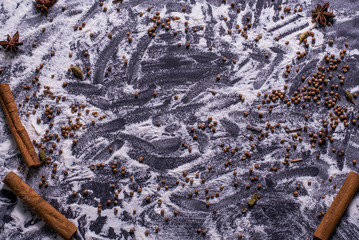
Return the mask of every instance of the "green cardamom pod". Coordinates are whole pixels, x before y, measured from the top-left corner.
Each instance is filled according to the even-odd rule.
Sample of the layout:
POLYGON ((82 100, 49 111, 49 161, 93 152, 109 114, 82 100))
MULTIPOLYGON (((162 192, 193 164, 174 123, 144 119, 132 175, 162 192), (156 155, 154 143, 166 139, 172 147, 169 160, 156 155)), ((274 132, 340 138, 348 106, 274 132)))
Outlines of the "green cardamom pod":
POLYGON ((306 31, 306 32, 301 33, 299 39, 299 44, 300 44, 309 36, 310 32, 306 31))
POLYGON ((83 73, 80 67, 74 66, 72 66, 71 69, 74 74, 77 78, 83 79, 83 73))
POLYGON ((43 164, 47 164, 47 157, 45 151, 42 149, 40 149, 39 152, 39 157, 41 161, 43 164))
POLYGON ((258 194, 254 194, 251 198, 252 199, 248 200, 248 203, 249 207, 253 207, 256 203, 258 198, 257 195, 258 194))
POLYGON ((352 94, 348 91, 346 89, 345 94, 345 96, 347 100, 355 105, 355 102, 354 102, 352 94))

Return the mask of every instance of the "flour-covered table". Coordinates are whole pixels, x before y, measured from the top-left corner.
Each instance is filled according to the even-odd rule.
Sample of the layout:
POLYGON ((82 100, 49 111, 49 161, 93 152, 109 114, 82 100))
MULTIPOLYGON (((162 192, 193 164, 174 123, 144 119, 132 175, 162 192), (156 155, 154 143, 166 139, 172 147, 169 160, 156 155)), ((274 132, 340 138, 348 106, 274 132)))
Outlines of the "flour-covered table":
MULTIPOLYGON (((229 1, 222 0, 102 1, 59 0, 52 5, 39 1, 3 0, 0 4, 0 38, 3 48, 0 52, 0 83, 9 83, 18 106, 19 116, 37 150, 43 149, 46 154, 42 166, 32 169, 27 167, 13 138, 2 110, 0 114, 0 180, 12 170, 62 214, 78 227, 78 239, 310 239, 350 171, 358 172, 359 130, 358 98, 359 3, 351 0, 330 1, 329 7, 322 1, 237 0, 229 1), (18 30, 20 46, 10 49, 7 36, 13 37, 18 30), (312 19, 312 11, 320 4, 319 18, 312 19), (335 16, 321 15, 332 11, 335 16)), ((39 218, 1 182, 0 187, 0 239, 60 239, 58 235, 39 218)), ((359 197, 357 193, 333 234, 331 239, 359 239, 359 197)))

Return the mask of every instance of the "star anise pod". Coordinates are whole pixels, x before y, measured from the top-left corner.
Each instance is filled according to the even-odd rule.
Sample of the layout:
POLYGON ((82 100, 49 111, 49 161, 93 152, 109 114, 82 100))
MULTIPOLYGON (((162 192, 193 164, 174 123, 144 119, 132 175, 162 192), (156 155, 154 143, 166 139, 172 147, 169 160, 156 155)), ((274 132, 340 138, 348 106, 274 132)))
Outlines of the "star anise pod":
POLYGON ((317 4, 316 8, 312 12, 312 17, 314 21, 322 25, 330 25, 330 20, 335 17, 335 16, 332 11, 328 12, 329 4, 329 2, 328 2, 323 5, 317 4))
POLYGON ((11 38, 9 34, 7 37, 7 41, 0 41, 0 45, 6 50, 4 51, 16 52, 18 50, 18 46, 24 44, 21 42, 19 42, 19 32, 15 32, 17 33, 11 38))
POLYGON ((40 12, 45 12, 46 16, 48 15, 48 9, 52 6, 58 1, 56 0, 35 0, 37 4, 37 8, 38 8, 42 11, 40 12))

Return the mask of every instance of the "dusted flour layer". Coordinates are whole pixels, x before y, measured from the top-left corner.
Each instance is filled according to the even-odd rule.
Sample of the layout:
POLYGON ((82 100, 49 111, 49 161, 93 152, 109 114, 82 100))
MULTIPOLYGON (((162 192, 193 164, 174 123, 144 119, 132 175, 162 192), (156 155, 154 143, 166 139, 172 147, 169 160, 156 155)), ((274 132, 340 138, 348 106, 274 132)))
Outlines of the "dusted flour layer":
MULTIPOLYGON (((282 129, 285 124, 290 130, 307 124, 309 132, 320 129, 329 111, 321 105, 310 102, 305 110, 298 106, 275 103, 272 113, 268 113, 269 104, 262 105, 263 95, 275 89, 283 91, 283 85, 287 84, 286 96, 290 97, 296 89, 306 84, 299 79, 303 76, 310 77, 323 62, 324 54, 338 54, 346 41, 350 42, 344 62, 352 67, 346 75, 345 89, 353 93, 359 90, 356 81, 356 67, 358 60, 358 30, 354 27, 359 11, 358 5, 349 1, 332 1, 330 7, 337 15, 333 26, 319 29, 311 21, 311 9, 315 7, 316 1, 290 1, 280 4, 284 7, 303 7, 303 12, 285 14, 278 11, 278 1, 237 1, 235 9, 219 0, 197 1, 126 1, 115 5, 106 0, 101 8, 98 1, 60 0, 49 10, 48 18, 39 14, 31 1, 5 0, 0 4, 1 39, 18 31, 23 45, 16 56, 0 51, 1 82, 9 83, 17 102, 24 104, 19 109, 20 117, 31 138, 39 142, 49 125, 43 113, 46 104, 63 111, 53 119, 53 131, 60 133, 60 127, 78 115, 71 113, 71 104, 86 104, 86 108, 108 117, 91 125, 93 116, 82 111, 81 121, 88 128, 74 132, 78 143, 74 146, 71 138, 62 140, 56 145, 64 154, 49 154, 58 164, 55 178, 51 178, 52 166, 46 166, 35 172, 26 168, 8 128, 4 116, 0 112, 0 127, 4 133, 0 137, 0 179, 21 165, 16 173, 79 228, 80 234, 86 239, 129 239, 130 229, 134 226, 136 239, 192 239, 201 238, 196 229, 206 230, 207 239, 235 239, 239 233, 246 239, 309 239, 320 222, 317 215, 328 208, 349 171, 358 169, 351 162, 356 159, 359 146, 356 127, 345 128, 340 123, 333 134, 335 142, 311 149, 307 133, 302 133, 304 141, 294 150, 290 150, 290 159, 303 158, 302 162, 294 163, 287 167, 282 165, 287 146, 298 142, 282 129), (168 32, 159 26, 155 38, 148 37, 147 30, 153 25, 148 20, 158 10, 162 18, 177 16, 181 18, 172 22, 168 32), (334 46, 325 45, 306 49, 298 43, 299 34, 305 31, 313 31, 318 45, 333 38, 334 46), (256 135, 246 129, 248 123, 264 129, 267 122, 283 126, 258 142, 256 135), (80 80, 67 71, 71 65, 90 66, 90 76, 80 80), (198 130, 197 124, 205 124, 210 115, 218 123, 215 134, 210 129, 198 130), (57 95, 66 96, 66 100, 58 103, 42 93, 45 84, 57 95), (247 41, 235 28, 236 23, 243 29, 249 15, 253 25, 248 31, 247 41), (242 208, 248 208, 247 202, 255 192, 261 195, 255 206, 242 214, 242 208), (35 75, 39 75, 40 87, 24 91, 23 84, 30 84, 35 75), (220 148, 220 142, 240 149, 234 156, 220 148), (208 195, 219 193, 219 197, 209 198, 210 208, 206 207, 205 188, 209 189, 208 195), (50 187, 37 187, 43 173, 50 187), (240 160, 244 150, 252 152, 252 159, 240 160), (331 149, 345 150, 344 158, 339 158, 331 149), (110 167, 115 160, 120 171, 114 175, 110 167), (90 165, 103 162, 105 167, 91 170, 90 165), (308 51, 303 59, 297 60, 297 51, 308 51), (118 206, 113 206, 114 195, 119 187, 118 206), (283 75, 287 64, 291 65, 291 72, 287 78, 283 75), (81 30, 74 31, 75 24, 79 26, 86 21, 86 26, 81 30), (262 106, 263 118, 258 117, 257 104, 262 106), (260 166, 250 175, 249 170, 256 162, 260 166), (37 102, 41 105, 34 116, 32 111, 37 102), (186 142, 192 149, 191 153, 181 145, 186 142), (250 176, 258 176, 258 182, 250 182, 250 176), (184 170, 193 183, 185 182, 184 170), (35 70, 42 62, 44 66, 38 74, 35 70), (120 174, 122 165, 127 170, 124 177, 120 174), (130 32, 133 39, 129 44, 126 32, 130 32), (269 171, 271 166, 279 167, 277 172, 269 171), (250 132, 256 137, 252 142, 248 138, 250 132), (241 102, 237 95, 242 94, 246 101, 241 102), (193 141, 192 126, 198 138, 193 141), (97 209, 98 203, 102 205, 101 215, 97 209), (257 34, 262 34, 262 38, 256 43, 257 34), (152 6, 151 13, 146 12, 148 5, 152 6), (248 111, 249 117, 243 117, 243 111, 248 111), (185 20, 190 31, 185 33, 185 20), (306 114, 310 115, 309 121, 303 120, 306 114), (32 97, 32 91, 37 91, 37 97, 32 97), (286 139, 285 144, 279 144, 282 138, 286 139), (89 192, 87 196, 82 196, 85 189, 89 192), (138 99, 134 98, 135 91, 139 93, 138 99), (30 102, 23 101, 29 94, 30 102), (36 123, 39 117, 43 120, 41 124, 36 123), (293 196, 293 191, 298 191, 298 197, 293 196), (224 167, 230 159, 233 164, 224 167), (158 199, 163 200, 161 205, 156 204, 158 199), (184 46, 190 41, 189 50, 184 46), (251 151, 251 143, 257 146, 251 151), (125 67, 123 55, 128 62, 125 67), (66 168, 69 175, 62 174, 66 168)), ((16 239, 53 239, 57 236, 10 192, 0 184, 0 216, 1 238, 16 239)), ((358 235, 359 202, 356 196, 343 218, 333 238, 346 240, 358 235)), ((343 96, 339 103, 356 117, 357 107, 349 104, 343 96)))

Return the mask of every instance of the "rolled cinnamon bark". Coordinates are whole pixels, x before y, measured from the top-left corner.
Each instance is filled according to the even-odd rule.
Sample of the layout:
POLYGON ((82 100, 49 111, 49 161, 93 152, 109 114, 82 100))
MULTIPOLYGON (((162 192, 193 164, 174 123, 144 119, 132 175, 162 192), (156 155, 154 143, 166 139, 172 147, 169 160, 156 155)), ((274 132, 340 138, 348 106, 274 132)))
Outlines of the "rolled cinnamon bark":
POLYGON ((32 143, 26 130, 22 124, 18 112, 17 107, 10 88, 8 84, 4 83, 0 85, 0 101, 11 132, 13 136, 28 167, 36 167, 40 165, 40 162, 37 154, 36 153, 32 143))
POLYGON ((67 240, 70 240, 74 234, 77 230, 77 227, 70 221, 53 207, 33 190, 33 189, 24 182, 21 179, 18 175, 13 172, 9 172, 6 176, 3 181, 13 192, 41 218, 53 229, 62 237, 67 240))
POLYGON ((350 172, 347 177, 341 188, 325 215, 320 224, 314 233, 314 239, 325 240, 329 239, 339 222, 342 216, 359 188, 359 174, 354 172, 350 172))

